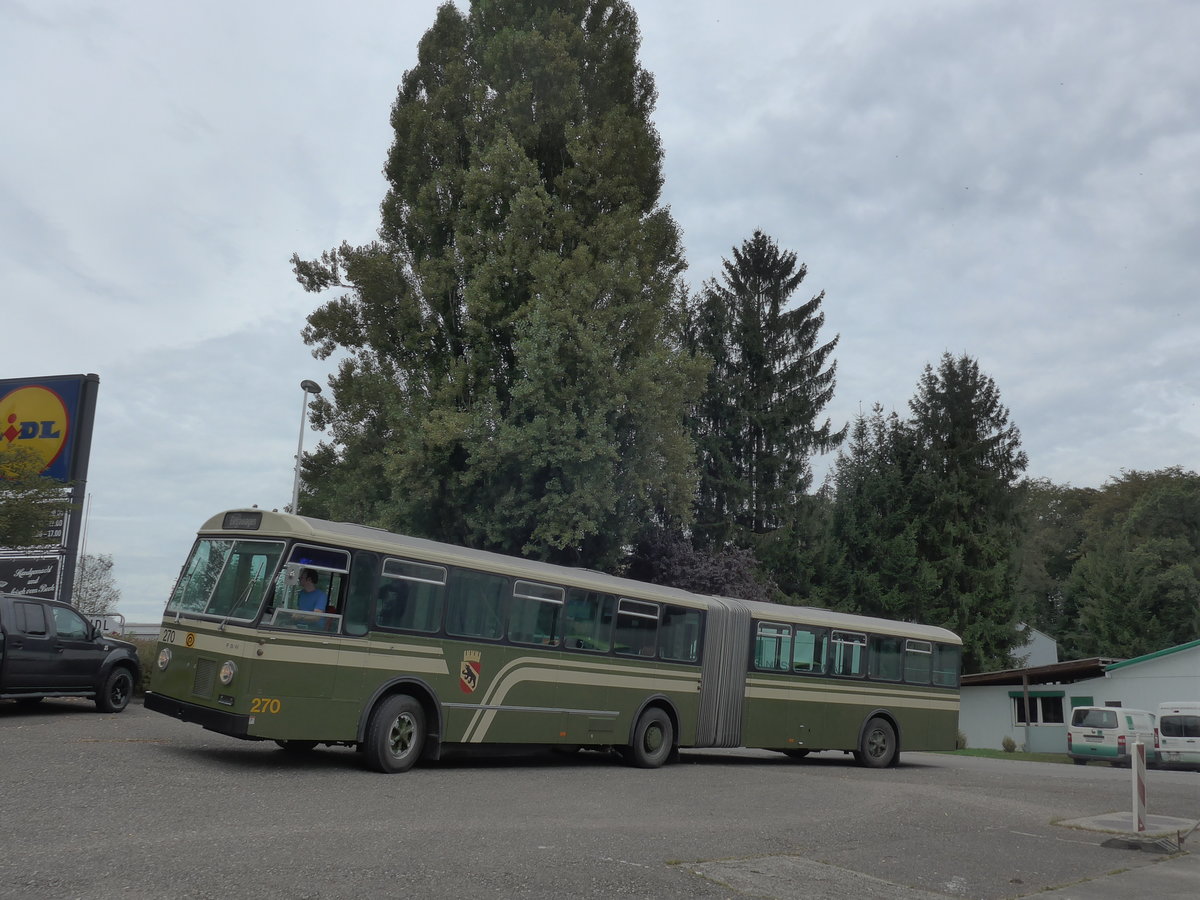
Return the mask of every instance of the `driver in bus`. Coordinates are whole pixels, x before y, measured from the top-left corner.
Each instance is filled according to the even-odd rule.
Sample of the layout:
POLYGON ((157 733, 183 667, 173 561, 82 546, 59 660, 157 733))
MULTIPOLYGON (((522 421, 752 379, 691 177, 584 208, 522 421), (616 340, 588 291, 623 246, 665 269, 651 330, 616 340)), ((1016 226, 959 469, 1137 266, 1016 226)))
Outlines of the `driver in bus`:
POLYGON ((328 594, 317 587, 317 576, 314 570, 307 568, 300 573, 300 591, 298 597, 298 610, 325 613, 328 603, 328 594))

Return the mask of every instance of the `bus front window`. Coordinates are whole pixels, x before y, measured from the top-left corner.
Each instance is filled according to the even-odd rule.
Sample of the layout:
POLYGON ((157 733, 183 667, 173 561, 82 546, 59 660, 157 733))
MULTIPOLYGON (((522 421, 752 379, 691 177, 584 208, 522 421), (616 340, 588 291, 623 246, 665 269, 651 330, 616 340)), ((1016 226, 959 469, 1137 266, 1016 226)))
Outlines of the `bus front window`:
POLYGON ((167 606, 167 612, 191 613, 243 620, 252 620, 257 614, 283 551, 283 542, 250 541, 223 539, 201 539, 197 543, 167 606))

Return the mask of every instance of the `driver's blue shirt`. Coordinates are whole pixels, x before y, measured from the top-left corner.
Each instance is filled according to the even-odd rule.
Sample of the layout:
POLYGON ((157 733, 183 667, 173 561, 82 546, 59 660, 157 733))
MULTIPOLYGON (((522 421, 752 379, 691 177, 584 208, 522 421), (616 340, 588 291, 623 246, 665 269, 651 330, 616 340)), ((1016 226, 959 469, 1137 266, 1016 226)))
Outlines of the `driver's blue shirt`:
POLYGON ((325 612, 328 601, 327 594, 322 590, 318 589, 314 589, 309 591, 300 591, 298 598, 298 610, 307 611, 325 612))

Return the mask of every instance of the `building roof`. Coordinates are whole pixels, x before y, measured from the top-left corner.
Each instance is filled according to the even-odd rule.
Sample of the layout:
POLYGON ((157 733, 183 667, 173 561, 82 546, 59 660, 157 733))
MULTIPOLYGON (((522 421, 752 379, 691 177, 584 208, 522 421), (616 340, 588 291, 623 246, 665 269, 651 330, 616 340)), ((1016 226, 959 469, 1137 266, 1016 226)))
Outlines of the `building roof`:
POLYGON ((1183 644, 1130 659, 1116 662, 1108 666, 1109 670, 1115 669, 1140 663, 1173 654, 1178 652, 1200 647, 1200 639, 1183 644))
POLYGON ((1014 669, 963 676, 961 682, 962 687, 988 685, 1021 685, 1027 680, 1031 684, 1066 683, 1102 676, 1106 668, 1122 662, 1116 659, 1098 657, 1086 659, 1067 661, 1021 669, 1014 669))

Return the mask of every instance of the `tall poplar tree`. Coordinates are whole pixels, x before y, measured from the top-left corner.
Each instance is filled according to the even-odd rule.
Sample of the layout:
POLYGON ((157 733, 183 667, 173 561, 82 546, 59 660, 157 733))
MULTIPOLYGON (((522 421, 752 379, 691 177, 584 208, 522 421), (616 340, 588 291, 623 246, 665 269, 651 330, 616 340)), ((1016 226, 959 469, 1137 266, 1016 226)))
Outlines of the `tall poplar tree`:
POLYGON ((789 593, 807 586, 803 548, 806 499, 812 480, 811 457, 835 447, 845 434, 821 416, 835 389, 836 363, 831 358, 839 337, 821 343, 823 292, 789 309, 789 303, 808 272, 794 252, 780 250, 775 241, 758 230, 723 262, 723 277, 707 281, 689 324, 689 339, 694 351, 712 361, 706 388, 696 410, 694 425, 701 473, 694 532, 700 546, 720 548, 730 544, 753 549, 781 587, 789 593))
POLYGON ((389 184, 377 241, 361 246, 343 245, 310 262, 292 258, 298 279, 308 290, 345 289, 310 315, 304 337, 320 358, 341 354, 339 370, 315 406, 314 421, 334 436, 306 460, 305 511, 350 518, 445 540, 565 562, 612 566, 639 524, 660 510, 684 519, 694 487, 692 447, 682 414, 699 389, 699 368, 677 345, 682 263, 677 226, 660 201, 661 145, 650 119, 656 97, 652 76, 639 65, 636 15, 624 0, 476 0, 465 15, 447 2, 420 42, 417 66, 406 72, 390 119, 396 135, 384 170, 389 184))

